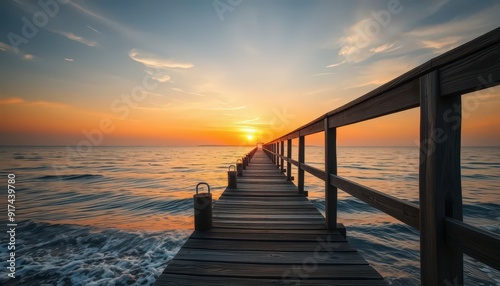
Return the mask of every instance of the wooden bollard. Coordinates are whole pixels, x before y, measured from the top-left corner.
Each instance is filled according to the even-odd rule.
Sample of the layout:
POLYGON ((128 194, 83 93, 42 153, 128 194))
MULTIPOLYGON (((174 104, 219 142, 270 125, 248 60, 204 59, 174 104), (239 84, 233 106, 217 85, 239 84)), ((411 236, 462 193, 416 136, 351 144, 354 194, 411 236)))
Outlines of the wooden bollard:
POLYGON ((231 165, 229 166, 228 175, 228 188, 236 189, 237 187, 237 174, 236 167, 235 165, 231 165), (232 172, 231 169, 231 168, 233 168, 232 172))
POLYGON ((210 188, 209 184, 204 182, 199 182, 196 187, 196 194, 193 196, 194 200, 194 212, 195 230, 200 231, 208 230, 212 228, 212 195, 210 192, 210 188), (198 190, 200 185, 206 185, 208 189, 208 193, 199 193, 198 190))
POLYGON ((237 172, 237 176, 241 176, 243 175, 242 170, 243 172, 243 161, 240 159, 238 159, 236 165, 237 172))
POLYGON ((243 170, 246 170, 247 164, 247 158, 245 157, 242 158, 243 166, 243 170))

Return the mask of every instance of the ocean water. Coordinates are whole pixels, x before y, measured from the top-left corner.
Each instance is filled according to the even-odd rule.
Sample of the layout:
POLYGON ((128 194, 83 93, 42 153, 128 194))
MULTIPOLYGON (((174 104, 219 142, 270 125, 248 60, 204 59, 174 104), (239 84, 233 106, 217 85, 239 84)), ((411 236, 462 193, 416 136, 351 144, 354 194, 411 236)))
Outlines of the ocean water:
MULTIPOLYGON (((227 167, 252 148, 245 147, 98 147, 80 152, 66 147, 0 147, 0 178, 7 186, 7 174, 15 174, 16 200, 16 281, 21 285, 151 285, 180 248, 193 229, 192 200, 195 185, 202 180, 209 183, 216 200, 227 185, 227 167)), ((348 239, 379 272, 393 285, 420 285, 418 232, 339 190, 339 220, 347 226, 348 239)), ((418 148, 396 147, 340 147, 338 152, 339 174, 357 182, 406 200, 418 203, 418 148)), ((500 235, 500 148, 464 148, 462 152, 462 180, 465 221, 500 235)), ((500 272, 465 256, 466 285, 500 285, 500 272)), ((7 276, 8 243, 7 228, 7 191, 3 190, 0 223, 0 270, 0 284, 15 285, 7 276)), ((323 181, 306 174, 306 187, 314 204, 324 212, 323 181)), ((323 147, 307 147, 306 162, 323 169, 323 147)))

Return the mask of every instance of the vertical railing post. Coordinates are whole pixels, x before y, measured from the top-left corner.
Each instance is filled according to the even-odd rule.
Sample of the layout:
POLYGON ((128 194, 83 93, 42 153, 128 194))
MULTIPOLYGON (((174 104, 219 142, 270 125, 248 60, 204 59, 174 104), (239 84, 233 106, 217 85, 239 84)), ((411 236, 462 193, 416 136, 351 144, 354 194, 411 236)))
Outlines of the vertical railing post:
POLYGON ((280 142, 277 142, 276 145, 276 165, 278 169, 280 166, 280 159, 279 155, 280 151, 280 142))
POLYGON ((275 165, 278 166, 279 166, 278 154, 279 148, 278 149, 279 143, 279 142, 275 143, 274 142, 275 156, 274 154, 275 158, 275 165))
POLYGON ((337 175, 337 163, 336 132, 336 128, 329 128, 329 118, 324 118, 325 146, 325 166, 324 164, 325 172, 325 209, 326 225, 329 230, 335 230, 337 226, 337 188, 331 185, 330 174, 337 175))
POLYGON ((271 152, 272 159, 272 163, 275 164, 275 154, 274 156, 275 148, 275 144, 273 143, 271 144, 271 148, 272 154, 271 152))
POLYGON ((281 149, 280 153, 282 157, 281 158, 281 172, 283 173, 285 171, 284 160, 284 145, 285 141, 281 141, 280 145, 281 149))
POLYGON ((300 194, 304 194, 304 170, 302 169, 302 165, 305 161, 305 136, 299 136, 299 146, 298 159, 299 163, 298 172, 298 193, 300 194))
MULTIPOLYGON (((291 159, 292 155, 292 139, 288 139, 287 142, 287 155, 288 159, 291 159)), ((292 165, 290 161, 288 161, 287 164, 287 181, 291 181, 291 165, 292 165)))
POLYGON ((461 121, 448 120, 447 113, 453 113, 461 119, 461 95, 441 96, 439 89, 440 85, 438 71, 434 71, 420 78, 420 100, 421 104, 420 141, 419 191, 420 199, 420 243, 421 285, 463 285, 463 254, 459 251, 450 247, 446 243, 446 234, 444 224, 444 217, 451 217, 459 220, 463 220, 462 208, 460 161, 461 133, 461 121))

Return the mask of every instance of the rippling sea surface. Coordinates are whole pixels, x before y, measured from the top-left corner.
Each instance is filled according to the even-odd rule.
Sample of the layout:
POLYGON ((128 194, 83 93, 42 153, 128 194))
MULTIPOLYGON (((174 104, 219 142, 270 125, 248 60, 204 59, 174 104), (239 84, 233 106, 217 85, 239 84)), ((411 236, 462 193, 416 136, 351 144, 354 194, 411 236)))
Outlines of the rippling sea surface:
MULTIPOLYGON (((16 174, 16 221, 18 225, 16 236, 16 276, 21 285, 151 285, 180 248, 193 229, 192 200, 195 185, 202 180, 210 183, 216 200, 227 185, 227 167, 242 155, 251 151, 250 147, 98 147, 80 152, 64 147, 0 147, 0 178, 7 186, 7 174, 16 174)), ((339 220, 347 226, 348 239, 379 272, 393 285, 420 285, 419 262, 419 232, 339 190, 339 220)), ((399 198, 418 203, 418 147, 338 147, 339 175, 399 198)), ((462 183, 465 221, 500 235, 500 148, 464 147, 462 151, 462 183)), ((465 273, 466 285, 500 285, 500 273, 465 255, 465 273)), ((2 191, 0 251, 0 285, 9 281, 5 271, 8 257, 6 227, 7 191, 2 191)), ((320 210, 324 211, 324 182, 306 174, 306 188, 309 192, 309 197, 320 210)), ((306 163, 323 169, 323 147, 307 147, 306 163)))

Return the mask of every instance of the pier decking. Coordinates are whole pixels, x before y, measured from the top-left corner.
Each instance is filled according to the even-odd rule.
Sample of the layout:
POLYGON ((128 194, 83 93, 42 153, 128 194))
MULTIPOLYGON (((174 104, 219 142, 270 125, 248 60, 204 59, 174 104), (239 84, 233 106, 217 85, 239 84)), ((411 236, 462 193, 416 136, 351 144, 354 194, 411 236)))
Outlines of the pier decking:
POLYGON ((213 208, 213 228, 208 231, 195 231, 158 279, 155 285, 300 285, 367 285, 387 285, 379 273, 371 267, 363 257, 349 245, 344 236, 337 231, 327 231, 323 216, 304 195, 298 194, 297 188, 271 161, 262 150, 258 150, 244 173, 243 177, 239 177, 237 189, 226 189, 213 208))
POLYGON ((227 189, 216 204, 214 211, 214 229, 204 232, 195 231, 178 254, 157 281, 156 285, 335 285, 386 285, 382 278, 345 240, 344 228, 337 223, 338 189, 343 191, 402 222, 420 232, 420 259, 421 285, 460 285, 464 283, 463 266, 465 254, 500 271, 500 235, 463 221, 463 211, 461 177, 461 138, 462 108, 467 113, 472 111, 471 99, 475 107, 484 94, 478 92, 500 85, 500 27, 424 63, 360 97, 282 136, 264 144, 238 183, 237 189, 227 189), (407 201, 350 180, 337 174, 337 128, 408 110, 413 108, 420 108, 419 172, 419 203, 407 201), (306 198, 305 172, 325 182, 325 219, 306 198), (305 162, 306 136, 324 133, 324 169, 319 169, 305 162), (297 188, 290 182, 292 166, 297 170, 297 188), (472 92, 472 96, 462 104, 462 95, 472 92), (292 148, 298 148, 297 158, 292 157, 292 148))

